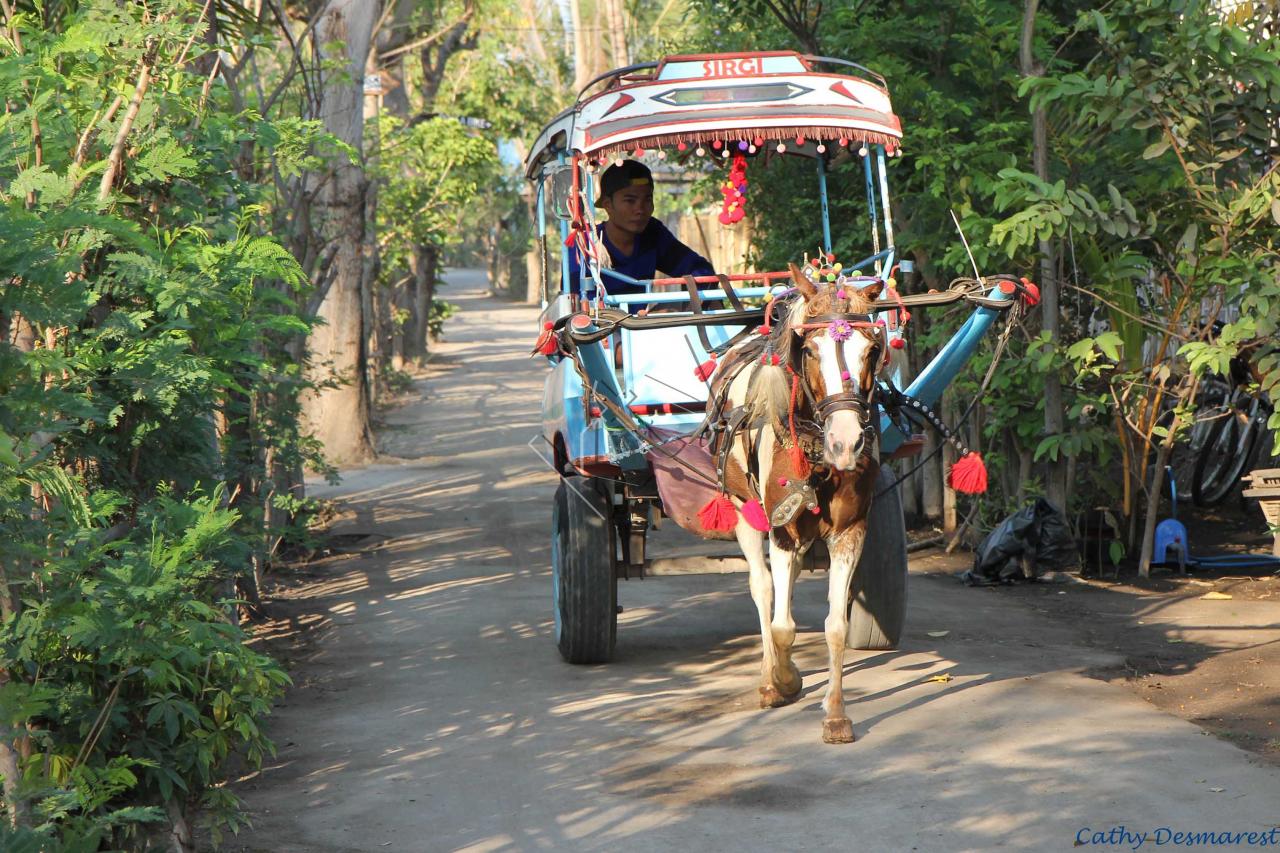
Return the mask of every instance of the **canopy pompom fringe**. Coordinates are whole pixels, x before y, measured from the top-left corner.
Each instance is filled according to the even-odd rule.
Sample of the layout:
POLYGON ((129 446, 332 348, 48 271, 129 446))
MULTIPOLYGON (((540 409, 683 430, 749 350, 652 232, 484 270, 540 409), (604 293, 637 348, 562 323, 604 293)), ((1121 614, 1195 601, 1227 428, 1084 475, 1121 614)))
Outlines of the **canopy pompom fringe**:
POLYGON ((986 492, 988 485, 988 476, 984 461, 979 453, 971 451, 956 462, 951 468, 948 474, 947 481, 949 486, 959 492, 967 494, 978 494, 986 492))
POLYGON ((744 503, 741 509, 742 517, 755 529, 762 532, 766 532, 770 530, 771 526, 767 518, 762 505, 758 500, 753 499, 744 503))

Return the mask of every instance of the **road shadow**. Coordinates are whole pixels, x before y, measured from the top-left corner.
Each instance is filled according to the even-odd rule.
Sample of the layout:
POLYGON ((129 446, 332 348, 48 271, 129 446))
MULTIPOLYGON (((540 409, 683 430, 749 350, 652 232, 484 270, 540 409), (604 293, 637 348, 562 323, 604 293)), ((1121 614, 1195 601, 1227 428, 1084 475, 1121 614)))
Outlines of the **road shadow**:
POLYGON ((1102 683, 1073 673, 1123 663, 1123 657, 1089 642, 1086 625, 1044 614, 1075 591, 1031 605, 990 590, 971 590, 925 571, 910 577, 908 629, 896 652, 849 652, 843 678, 858 743, 833 747, 820 742, 822 692, 826 689, 825 574, 803 575, 796 588, 797 662, 806 680, 798 703, 766 712, 756 706, 760 638, 745 575, 679 576, 621 582, 618 652, 609 665, 577 667, 562 663, 555 648, 550 586, 550 500, 557 478, 527 444, 536 432, 542 370, 522 354, 537 311, 466 291, 450 296, 464 307, 442 350, 451 363, 419 380, 419 394, 387 414, 382 443, 394 460, 347 473, 341 487, 315 490, 343 501, 337 535, 377 534, 357 553, 333 554, 307 567, 308 582, 284 590, 289 613, 276 639, 305 630, 306 642, 292 647, 294 685, 268 725, 280 753, 260 772, 237 782, 255 826, 230 846, 261 851, 787 849, 985 850, 1069 847, 1079 828, 1097 820, 1162 821, 1209 805, 1224 824, 1245 828, 1270 818, 1268 800, 1277 776, 1233 759, 1236 750, 1208 739, 1189 739, 1189 727, 1102 683), (1209 777, 1232 790, 1232 800, 1209 794, 1209 777), (1186 764, 1223 769, 1188 775, 1186 764))

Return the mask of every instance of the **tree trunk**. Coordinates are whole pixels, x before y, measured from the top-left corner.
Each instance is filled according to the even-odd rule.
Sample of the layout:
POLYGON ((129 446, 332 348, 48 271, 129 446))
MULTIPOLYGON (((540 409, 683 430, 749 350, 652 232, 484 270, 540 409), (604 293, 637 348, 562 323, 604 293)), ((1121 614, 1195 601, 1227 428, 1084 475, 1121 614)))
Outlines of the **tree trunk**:
MULTIPOLYGON (((384 317, 387 313, 385 295, 379 285, 380 255, 378 246, 377 215, 378 184, 375 179, 366 183, 365 201, 362 283, 362 307, 367 358, 365 373, 371 402, 375 407, 383 398, 382 377, 388 349, 383 342, 384 317)), ((363 116, 367 132, 365 143, 367 168, 376 175, 381 140, 378 122, 381 104, 381 94, 367 91, 364 95, 363 116)), ((376 49, 371 49, 366 57, 365 76, 379 74, 376 49)))
MULTIPOLYGON (((0 720, 0 781, 3 787, 4 805, 7 812, 6 818, 11 826, 23 826, 29 823, 28 804, 17 792, 21 779, 18 743, 21 736, 17 728, 11 728, 6 721, 0 720)), ((12 589, 8 566, 0 560, 0 610, 0 617, 7 622, 15 611, 14 600, 11 595, 12 589)), ((0 668, 0 689, 4 688, 10 680, 8 671, 0 668)))
MULTIPOLYGON (((397 282, 382 293, 383 303, 388 310, 383 318, 383 323, 391 367, 397 371, 402 371, 406 363, 405 332, 407 326, 390 315, 412 308, 413 285, 412 270, 414 265, 411 258, 409 274, 398 268, 383 271, 384 280, 397 282)), ((387 114, 408 122, 411 107, 406 76, 405 60, 409 53, 402 51, 385 63, 379 63, 384 82, 381 105, 387 114)), ((399 2, 395 8, 391 27, 378 35, 378 51, 383 54, 405 47, 411 38, 417 35, 412 26, 412 16, 418 5, 410 2, 399 2)))
MULTIPOLYGON (((942 517, 944 534, 949 537, 955 534, 957 527, 957 496, 955 490, 946 485, 944 480, 942 487, 942 517)), ((965 426, 956 422, 957 414, 953 390, 946 389, 941 400, 944 421, 955 424, 958 430, 965 426)), ((941 472, 949 471, 956 461, 956 450, 950 442, 944 442, 941 455, 941 472)), ((977 447, 977 443, 973 442, 970 446, 977 447)))
MULTIPOLYGON (((366 182, 362 164, 338 160, 314 206, 322 239, 338 246, 333 259, 333 282, 317 312, 324 324, 313 330, 308 340, 308 378, 318 383, 338 384, 334 387, 321 387, 307 395, 302 404, 305 422, 335 464, 361 463, 373 455, 368 392, 365 375, 367 358, 364 334, 363 292, 366 182)), ((324 57, 345 59, 344 67, 327 68, 322 81, 320 116, 326 129, 361 155, 363 136, 362 80, 373 26, 382 5, 376 0, 331 0, 320 13, 314 32, 317 50, 322 52, 335 42, 345 45, 345 57, 324 57)))
MULTIPOLYGON (((1060 293, 1054 244, 1046 239, 1039 242, 1042 327, 1048 333, 1054 346, 1060 345, 1060 293)), ((1045 375, 1045 437, 1060 436, 1065 432, 1065 413, 1060 375, 1054 370, 1045 375)), ((1038 76, 1044 69, 1034 60, 1033 47, 1038 0, 1026 0, 1020 42, 1020 72, 1025 77, 1038 76)), ((1033 111, 1033 165, 1035 174, 1043 181, 1049 182, 1047 127, 1047 117, 1043 106, 1033 111)), ((1060 454, 1056 460, 1046 460, 1046 495, 1050 502, 1066 513, 1067 486, 1065 458, 1060 454)))
POLYGON ((424 250, 425 267, 424 286, 421 296, 422 308, 422 330, 421 334, 423 358, 424 362, 429 349, 430 333, 430 316, 440 275, 440 250, 434 246, 427 246, 424 250))
POLYGON ((416 263, 413 305, 412 327, 409 331, 406 343, 406 354, 418 364, 425 363, 429 347, 429 315, 434 294, 438 265, 438 249, 432 246, 421 246, 416 254, 416 263))
POLYGON ((608 24, 611 60, 614 68, 624 67, 629 64, 628 48, 626 43, 625 20, 625 14, 621 0, 603 0, 605 13, 607 17, 608 24))
MULTIPOLYGON (((227 501, 228 508, 240 511, 241 520, 238 524, 247 527, 254 522, 260 505, 261 479, 264 474, 255 428, 256 412, 249 396, 233 390, 228 396, 227 406, 228 411, 224 411, 226 433, 223 438, 224 468, 232 473, 227 501)), ((266 521, 265 516, 258 521, 258 532, 249 540, 255 543, 249 558, 248 574, 243 572, 236 577, 234 587, 239 598, 247 602, 249 615, 258 616, 261 609, 261 548, 266 521)))
POLYGON ((172 844, 171 849, 174 853, 195 853, 196 848, 190 824, 187 818, 185 805, 177 799, 171 799, 166 802, 166 811, 170 820, 170 839, 172 844))
POLYGON ((543 243, 545 236, 540 231, 537 220, 535 200, 530 206, 530 217, 533 224, 532 230, 533 238, 532 244, 525 254, 526 282, 525 301, 532 304, 541 304, 545 297, 545 288, 544 279, 545 273, 543 261, 543 243))
POLYGON ((592 76, 587 51, 585 34, 583 27, 580 0, 569 0, 573 32, 574 64, 574 93, 580 92, 592 76))
MULTIPOLYGON (((943 512, 944 490, 941 456, 940 452, 922 466, 919 472, 921 483, 921 503, 923 516, 931 521, 941 517, 943 512)), ((923 457, 928 457, 938 450, 939 436, 932 430, 926 430, 923 457)))
MULTIPOLYGON (((1154 546, 1154 535, 1158 517, 1165 474, 1165 468, 1172 450, 1172 441, 1165 440, 1157 450, 1155 467, 1147 497, 1147 503, 1139 563, 1139 575, 1144 578, 1150 577, 1154 546)), ((1176 417, 1175 424, 1170 430, 1170 436, 1176 434, 1176 417)))

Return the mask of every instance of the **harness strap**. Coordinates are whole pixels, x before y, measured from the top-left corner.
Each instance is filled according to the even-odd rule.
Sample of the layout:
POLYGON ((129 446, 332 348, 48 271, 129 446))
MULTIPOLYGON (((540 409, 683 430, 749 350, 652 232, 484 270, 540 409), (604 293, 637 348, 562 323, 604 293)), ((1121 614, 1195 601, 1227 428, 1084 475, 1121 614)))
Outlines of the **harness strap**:
POLYGON ((722 273, 718 275, 721 288, 734 311, 743 312, 743 306, 730 280, 727 275, 722 273))
POLYGON ((728 458, 733 446, 733 442, 746 419, 749 413, 745 407, 739 407, 731 412, 728 418, 726 427, 720 435, 716 437, 716 472, 720 490, 727 493, 726 475, 728 458))
MULTIPOLYGON (((693 313, 697 316, 703 315, 702 301, 694 275, 685 275, 683 279, 686 291, 689 297, 690 306, 693 313)), ((696 327, 700 342, 705 350, 710 352, 712 345, 704 327, 700 325, 696 327)))

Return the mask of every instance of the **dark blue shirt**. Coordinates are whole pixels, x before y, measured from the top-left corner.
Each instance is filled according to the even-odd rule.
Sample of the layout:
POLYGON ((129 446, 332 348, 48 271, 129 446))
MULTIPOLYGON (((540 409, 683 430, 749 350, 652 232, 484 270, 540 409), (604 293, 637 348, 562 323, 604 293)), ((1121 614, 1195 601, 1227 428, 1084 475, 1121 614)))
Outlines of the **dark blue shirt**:
MULTIPOLYGON (((625 255, 610 242, 603 222, 596 228, 611 257, 614 270, 635 279, 653 279, 659 270, 669 277, 715 275, 714 269, 710 262, 679 241, 658 219, 652 217, 643 232, 636 237, 632 255, 625 255)), ((611 294, 642 293, 647 289, 642 285, 633 285, 602 272, 606 291, 611 294)), ((580 273, 579 254, 575 249, 569 249, 569 255, 571 280, 576 291, 580 273)), ((594 297, 594 283, 588 282, 587 297, 594 297)))

